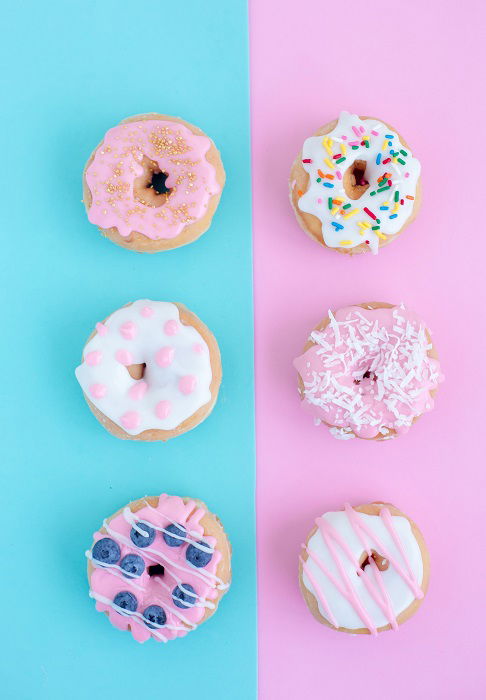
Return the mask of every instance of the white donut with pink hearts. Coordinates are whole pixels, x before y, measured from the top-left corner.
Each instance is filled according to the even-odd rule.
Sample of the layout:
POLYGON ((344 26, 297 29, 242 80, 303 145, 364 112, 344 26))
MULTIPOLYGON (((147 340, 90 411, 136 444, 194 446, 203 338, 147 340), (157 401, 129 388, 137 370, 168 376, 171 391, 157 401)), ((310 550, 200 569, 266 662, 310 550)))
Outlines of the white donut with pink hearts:
POLYGON ((102 323, 96 323, 96 331, 84 348, 82 364, 76 369, 76 376, 88 400, 98 411, 131 436, 135 436, 147 430, 172 431, 212 400, 211 387, 213 376, 210 352, 207 342, 195 327, 181 322, 179 306, 168 302, 140 300, 115 311, 102 323))

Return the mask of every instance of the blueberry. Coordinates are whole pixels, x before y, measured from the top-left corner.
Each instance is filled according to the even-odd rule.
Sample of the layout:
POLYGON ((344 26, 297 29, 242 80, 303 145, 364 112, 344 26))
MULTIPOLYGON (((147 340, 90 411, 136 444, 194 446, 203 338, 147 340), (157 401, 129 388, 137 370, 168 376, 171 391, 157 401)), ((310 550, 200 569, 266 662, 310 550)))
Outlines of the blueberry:
POLYGON ((181 584, 181 586, 177 586, 173 591, 172 594, 173 601, 176 606, 180 608, 187 608, 191 607, 195 604, 197 597, 196 591, 191 585, 187 584, 181 584))
POLYGON ((138 577, 144 572, 145 568, 145 563, 143 559, 139 555, 133 554, 129 554, 124 556, 120 563, 120 567, 125 573, 123 575, 129 578, 138 577))
POLYGON ((178 547, 184 544, 184 540, 179 538, 184 538, 186 535, 186 530, 181 526, 170 524, 165 529, 167 532, 162 533, 164 540, 168 546, 173 547, 178 547), (166 533, 171 533, 177 537, 172 537, 166 533))
POLYGON ((154 629, 161 626, 165 625, 167 618, 166 614, 162 607, 155 605, 150 605, 144 610, 143 615, 145 619, 145 623, 149 628, 154 629))
POLYGON ((186 560, 194 566, 198 568, 205 567, 211 560, 213 555, 213 551, 207 552, 208 546, 204 541, 200 541, 196 543, 205 548, 204 550, 197 547, 193 545, 189 545, 186 552, 186 560))
POLYGON ((93 559, 104 564, 115 564, 119 561, 121 554, 120 548, 116 541, 110 538, 105 537, 97 541, 94 545, 92 551, 92 555, 93 559))
MULTIPOLYGON (((113 601, 114 605, 120 608, 129 612, 135 612, 137 608, 138 602, 136 597, 131 592, 125 591, 117 593, 113 601)), ((121 614, 125 614, 120 610, 116 610, 121 614)))
POLYGON ((144 548, 150 546, 154 540, 155 536, 155 529, 144 523, 140 522, 136 524, 137 528, 136 530, 133 526, 130 532, 130 537, 132 541, 136 546, 140 548, 144 548), (144 535, 138 531, 141 530, 146 533, 148 533, 144 535))

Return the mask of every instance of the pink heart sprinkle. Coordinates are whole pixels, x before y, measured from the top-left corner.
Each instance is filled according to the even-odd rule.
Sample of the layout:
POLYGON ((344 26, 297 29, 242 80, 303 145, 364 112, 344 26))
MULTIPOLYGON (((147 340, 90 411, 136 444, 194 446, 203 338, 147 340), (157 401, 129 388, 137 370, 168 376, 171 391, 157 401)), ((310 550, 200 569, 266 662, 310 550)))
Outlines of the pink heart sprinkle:
POLYGON ((89 387, 89 391, 92 396, 97 399, 103 398, 106 395, 107 391, 107 387, 105 385, 101 384, 94 384, 89 387))
POLYGON ((94 366, 98 365, 101 361, 102 359, 102 355, 101 351, 93 351, 86 354, 85 358, 86 364, 90 366, 94 366))
POLYGON ((179 332, 180 328, 179 323, 174 320, 170 320, 166 322, 164 326, 164 330, 165 334, 170 336, 175 335, 179 332))
POLYGON ((128 411, 119 419, 123 427, 128 430, 132 430, 138 427, 140 423, 141 419, 140 414, 135 411, 128 411))
POLYGON ((154 313, 154 311, 151 307, 147 306, 146 306, 142 308, 140 312, 143 317, 147 318, 151 317, 154 313))
POLYGON ((193 351, 198 354, 202 354, 204 352, 204 348, 202 344, 198 343, 195 343, 193 346, 193 351))
POLYGON ((127 321, 121 325, 119 330, 122 337, 128 340, 132 340, 135 336, 137 331, 137 326, 131 321, 127 321))
POLYGON ((143 381, 139 381, 129 389, 129 394, 132 399, 137 401, 142 399, 146 392, 148 388, 147 383, 143 381))
POLYGON ((322 198, 318 198, 317 201, 319 204, 322 204, 322 200, 323 202, 322 198))
POLYGON ((133 360, 132 356, 130 352, 124 349, 120 349, 116 351, 115 356, 116 360, 121 364, 127 366, 133 364, 133 360))
POLYGON ((98 334, 102 337, 106 335, 108 332, 108 328, 102 323, 96 323, 96 330, 98 334))
POLYGON ((179 384, 179 389, 183 394, 188 395, 192 393, 195 389, 197 385, 197 378, 193 375, 185 375, 180 379, 179 384))
POLYGON ((163 400, 156 405, 155 412, 158 418, 162 420, 168 417, 170 413, 171 409, 171 405, 169 401, 163 400))
POLYGON ((174 358, 174 354, 175 352, 174 348, 169 346, 161 347, 157 352, 155 356, 155 360, 157 364, 161 367, 168 367, 172 362, 174 358))

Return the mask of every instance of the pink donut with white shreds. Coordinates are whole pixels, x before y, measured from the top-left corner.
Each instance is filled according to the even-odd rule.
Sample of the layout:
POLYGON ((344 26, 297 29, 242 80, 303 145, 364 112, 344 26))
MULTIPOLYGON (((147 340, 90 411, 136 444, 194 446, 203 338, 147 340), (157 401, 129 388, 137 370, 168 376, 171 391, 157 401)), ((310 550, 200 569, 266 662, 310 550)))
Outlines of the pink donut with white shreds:
POLYGON ((209 226, 220 197, 225 179, 224 171, 220 156, 211 139, 198 128, 178 118, 155 114, 148 114, 130 118, 110 129, 87 163, 84 175, 84 200, 90 222, 98 226, 103 234, 119 245, 140 252, 155 252, 181 246, 198 238, 209 226))
POLYGON ((344 440, 356 437, 380 440, 390 439, 407 432, 419 416, 433 408, 436 390, 443 379, 437 353, 431 340, 430 332, 420 318, 407 308, 383 303, 371 303, 343 308, 334 313, 330 311, 328 317, 313 330, 303 352, 293 363, 299 374, 299 391, 304 406, 314 417, 316 424, 324 423, 335 438, 344 440))

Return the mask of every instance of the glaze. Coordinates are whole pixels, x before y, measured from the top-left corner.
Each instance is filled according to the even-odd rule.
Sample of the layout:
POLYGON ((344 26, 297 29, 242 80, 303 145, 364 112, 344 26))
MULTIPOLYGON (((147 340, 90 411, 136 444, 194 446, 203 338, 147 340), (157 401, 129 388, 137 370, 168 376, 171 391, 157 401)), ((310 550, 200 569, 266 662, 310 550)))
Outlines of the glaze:
POLYGON ((376 119, 363 119, 347 112, 341 112, 337 125, 329 134, 309 137, 304 143, 302 154, 302 166, 309 175, 309 183, 307 191, 301 194, 297 204, 300 210, 315 216, 321 221, 323 240, 328 247, 351 249, 366 242, 373 253, 377 254, 380 242, 399 232, 412 213, 418 180, 421 168, 419 162, 401 142, 397 133, 376 119), (368 189, 357 199, 350 199, 345 190, 343 177, 346 171, 356 161, 366 161, 363 184, 369 184, 368 189))
POLYGON ((193 133, 189 128, 180 122, 157 119, 148 119, 123 123, 108 131, 86 170, 85 176, 92 198, 88 213, 89 220, 103 229, 116 227, 120 235, 126 239, 134 230, 153 240, 176 238, 186 226, 202 218, 206 212, 210 198, 221 191, 214 167, 205 157, 213 142, 205 135, 193 133), (162 206, 153 206, 134 195, 134 182, 145 172, 141 164, 144 157, 156 163, 160 171, 168 175, 164 186, 169 190, 162 206))
POLYGON ((142 642, 152 637, 160 641, 166 641, 183 636, 196 627, 205 618, 207 610, 214 610, 219 598, 230 584, 219 577, 216 573, 223 554, 216 547, 217 542, 214 537, 204 535, 204 529, 200 522, 207 511, 194 501, 162 494, 155 508, 145 499, 141 508, 134 513, 127 507, 103 524, 103 528, 94 534, 95 546, 86 553, 93 569, 90 575, 90 596, 95 599, 97 610, 107 613, 112 624, 121 629, 130 629, 136 641, 142 642), (109 538, 115 541, 120 551, 120 561, 107 564, 95 559, 93 555, 96 542, 104 538, 109 538), (129 575, 119 565, 128 554, 143 558, 145 565, 141 575, 129 575), (212 555, 205 567, 197 568, 187 560, 187 549, 192 546, 212 555), (155 605, 163 609, 167 621, 161 626, 151 620, 149 627, 143 614, 150 607, 155 605), (134 611, 121 609, 113 600, 124 591, 135 597, 136 607, 134 611), (134 530, 143 538, 151 528, 156 534, 149 546, 137 546, 131 536, 134 530), (155 566, 163 567, 163 574, 150 575, 150 567, 155 566), (178 546, 170 545, 164 537, 164 532, 169 541, 174 538, 181 540, 178 546))
POLYGON ((418 316, 403 306, 388 308, 365 308, 354 306, 341 309, 334 314, 329 310, 329 324, 322 330, 313 331, 309 337, 313 345, 293 362, 303 383, 302 394, 304 407, 311 412, 317 422, 323 422, 330 427, 331 435, 344 441, 353 437, 386 439, 407 432, 417 416, 432 409, 434 402, 432 394, 443 379, 438 361, 431 356, 432 345, 426 328, 418 316))
POLYGON ((422 588, 424 569, 421 548, 414 534, 409 520, 401 515, 392 515, 387 505, 379 505, 379 516, 358 512, 346 503, 344 511, 329 512, 316 519, 316 530, 303 547, 308 556, 306 560, 300 557, 303 584, 316 598, 320 614, 334 627, 349 630, 367 629, 374 635, 388 624, 394 630, 398 629, 398 617, 416 600, 422 599, 424 595, 422 588))
POLYGON ((149 429, 172 430, 211 400, 212 369, 208 345, 196 329, 181 322, 178 307, 172 303, 141 300, 115 311, 103 324, 97 324, 95 334, 86 344, 83 354, 83 362, 76 370, 76 376, 89 401, 112 421, 132 436, 149 429), (133 364, 146 364, 142 379, 134 379, 126 368, 133 364))

